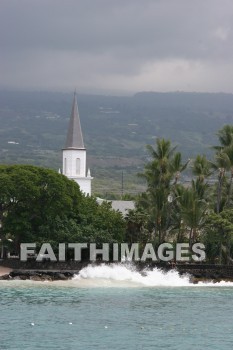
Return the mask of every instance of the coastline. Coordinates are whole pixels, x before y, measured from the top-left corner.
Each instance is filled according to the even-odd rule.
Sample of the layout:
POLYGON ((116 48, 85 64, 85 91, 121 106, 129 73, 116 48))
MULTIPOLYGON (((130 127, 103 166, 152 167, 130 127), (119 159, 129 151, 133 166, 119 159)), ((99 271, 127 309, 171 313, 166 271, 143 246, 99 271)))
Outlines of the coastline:
MULTIPOLYGON (((38 263, 34 261, 23 263, 18 260, 5 260, 0 262, 0 280, 22 280, 45 281, 63 281, 72 279, 76 275, 84 268, 88 266, 98 266, 104 264, 109 265, 116 264, 112 262, 104 262, 100 261, 93 263, 88 261, 82 262, 76 262, 72 261, 61 264, 48 262, 38 263)), ((181 276, 186 275, 190 276, 190 282, 196 284, 200 282, 210 282, 217 283, 222 281, 229 282, 233 282, 233 266, 229 265, 220 265, 188 264, 166 265, 162 264, 134 262, 135 263, 120 263, 138 271, 143 275, 146 271, 150 271, 157 267, 165 273, 172 271, 176 271, 181 276)))
POLYGON ((0 277, 6 275, 11 274, 9 273, 13 270, 11 268, 5 267, 0 265, 0 277))

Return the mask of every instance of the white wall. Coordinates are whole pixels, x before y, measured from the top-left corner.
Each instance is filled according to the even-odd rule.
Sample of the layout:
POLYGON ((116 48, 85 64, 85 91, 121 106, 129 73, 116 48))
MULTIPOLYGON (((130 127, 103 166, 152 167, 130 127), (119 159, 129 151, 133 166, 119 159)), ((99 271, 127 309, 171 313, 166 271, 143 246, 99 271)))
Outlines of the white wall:
POLYGON ((73 180, 77 182, 80 186, 80 190, 86 194, 87 195, 91 195, 91 183, 92 177, 87 177, 86 174, 86 150, 72 150, 66 149, 68 150, 63 150, 63 169, 62 173, 68 177, 68 178, 73 180), (79 173, 77 173, 77 159, 80 159, 79 166, 79 173))
POLYGON ((92 178, 90 177, 91 178, 87 178, 77 179, 79 178, 74 179, 79 185, 80 186, 80 190, 86 194, 87 195, 91 195, 91 182, 92 178))
POLYGON ((86 177, 86 150, 63 150, 63 174, 69 177, 70 176, 86 177), (77 163, 76 159, 80 159, 80 172, 78 175, 77 170, 77 163))

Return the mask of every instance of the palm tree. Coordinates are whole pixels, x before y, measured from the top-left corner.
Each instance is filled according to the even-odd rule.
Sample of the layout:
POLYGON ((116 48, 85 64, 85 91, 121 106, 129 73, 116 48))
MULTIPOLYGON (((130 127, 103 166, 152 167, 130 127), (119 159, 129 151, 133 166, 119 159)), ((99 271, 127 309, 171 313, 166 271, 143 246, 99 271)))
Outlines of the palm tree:
POLYGON ((127 241, 131 243, 136 242, 142 242, 149 239, 147 228, 146 228, 148 220, 148 215, 145 211, 140 208, 137 208, 133 210, 129 210, 127 214, 125 219, 127 224, 127 232, 126 237, 127 241))
MULTIPOLYGON (((152 157, 152 161, 147 164, 147 170, 151 171, 153 176, 152 179, 154 185, 154 180, 156 180, 156 184, 158 185, 162 184, 167 185, 169 185, 171 179, 171 175, 169 167, 169 163, 173 155, 176 148, 177 147, 171 147, 171 143, 170 140, 161 139, 157 139, 156 142, 156 149, 152 146, 151 145, 147 145, 147 149, 152 157)), ((152 180, 149 178, 147 178, 147 180, 152 180)))
POLYGON ((160 163, 161 168, 163 165, 164 160, 169 159, 170 159, 172 155, 173 155, 176 148, 176 146, 171 148, 171 144, 170 140, 161 139, 157 138, 159 139, 156 139, 156 149, 149 145, 146 146, 148 151, 149 151, 154 160, 158 160, 160 163))
POLYGON ((216 212, 219 213, 224 205, 228 206, 230 202, 232 189, 233 177, 233 126, 229 125, 225 125, 222 129, 219 130, 217 134, 218 136, 220 145, 213 148, 217 150, 217 152, 215 157, 216 161, 213 165, 213 169, 218 170, 218 180, 217 195, 216 212), (228 187, 225 200, 223 197, 223 190, 224 185, 228 187), (227 174, 230 170, 230 177, 228 185, 227 183, 228 179, 227 178, 227 174))
POLYGON ((152 188, 153 187, 148 188, 146 193, 141 194, 138 198, 137 203, 137 208, 145 212, 148 216, 148 227, 153 233, 153 237, 155 244, 161 242, 165 239, 167 223, 167 219, 168 205, 167 199, 168 195, 168 191, 163 185, 158 187, 152 188))
POLYGON ((230 178, 228 192, 227 196, 226 205, 228 205, 229 204, 232 193, 233 174, 233 144, 231 144, 223 149, 223 152, 225 156, 225 160, 227 165, 227 170, 231 171, 230 172, 230 178))
POLYGON ((201 183, 193 180, 192 183, 192 187, 184 189, 182 195, 179 199, 178 203, 180 212, 181 213, 181 217, 189 231, 189 244, 191 248, 193 242, 196 240, 198 232, 203 225, 205 221, 208 207, 207 203, 204 199, 199 197, 199 191, 197 191, 197 188, 201 183))
POLYGON ((176 152, 171 160, 170 165, 169 171, 170 169, 171 174, 175 175, 174 176, 174 180, 173 185, 176 185, 180 176, 180 173, 186 169, 190 161, 190 159, 185 163, 183 165, 182 161, 182 157, 180 152, 176 152))
POLYGON ((173 190, 173 188, 177 183, 179 177, 179 173, 187 167, 188 162, 182 164, 181 154, 179 152, 175 152, 176 147, 172 147, 170 140, 160 139, 156 139, 156 149, 150 145, 146 146, 152 158, 150 162, 145 167, 144 173, 139 175, 146 179, 147 183, 146 201, 142 202, 141 203, 150 214, 151 219, 154 223, 153 228, 154 228, 155 238, 158 234, 158 240, 160 244, 165 238, 170 221, 170 213, 171 205, 168 200, 169 195, 173 190))
POLYGON ((227 147, 233 144, 233 126, 229 125, 225 125, 223 128, 218 131, 217 135, 219 139, 220 145, 221 146, 215 146, 214 148, 219 151, 226 147, 227 147))
POLYGON ((193 163, 192 170, 194 175, 198 177, 199 181, 204 182, 204 181, 211 173, 211 164, 207 159, 205 155, 197 155, 197 156, 193 163))
POLYGON ((218 171, 218 178, 217 195, 216 210, 217 214, 221 211, 225 203, 223 202, 226 202, 223 197, 223 188, 225 183, 226 185, 226 173, 230 168, 230 163, 229 159, 227 155, 224 151, 221 151, 216 154, 215 159, 215 163, 212 164, 213 168, 218 171))

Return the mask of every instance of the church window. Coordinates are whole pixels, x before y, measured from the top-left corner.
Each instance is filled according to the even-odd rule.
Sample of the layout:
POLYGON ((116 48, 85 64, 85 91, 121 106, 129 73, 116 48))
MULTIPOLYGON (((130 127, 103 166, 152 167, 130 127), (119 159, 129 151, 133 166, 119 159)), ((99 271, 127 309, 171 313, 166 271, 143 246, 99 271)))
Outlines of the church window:
POLYGON ((77 158, 76 161, 76 174, 79 175, 80 175, 80 158, 77 158))
POLYGON ((64 158, 64 169, 66 175, 67 173, 67 158, 64 158))

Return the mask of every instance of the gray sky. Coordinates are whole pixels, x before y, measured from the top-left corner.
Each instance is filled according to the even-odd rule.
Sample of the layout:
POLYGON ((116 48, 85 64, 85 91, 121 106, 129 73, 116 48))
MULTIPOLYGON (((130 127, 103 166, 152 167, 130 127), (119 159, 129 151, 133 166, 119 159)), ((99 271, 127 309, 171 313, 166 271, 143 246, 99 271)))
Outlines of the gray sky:
POLYGON ((0 88, 14 89, 71 91, 76 87, 79 92, 107 92, 111 93, 145 91, 214 91, 233 92, 233 0, 0 0, 0 88))

